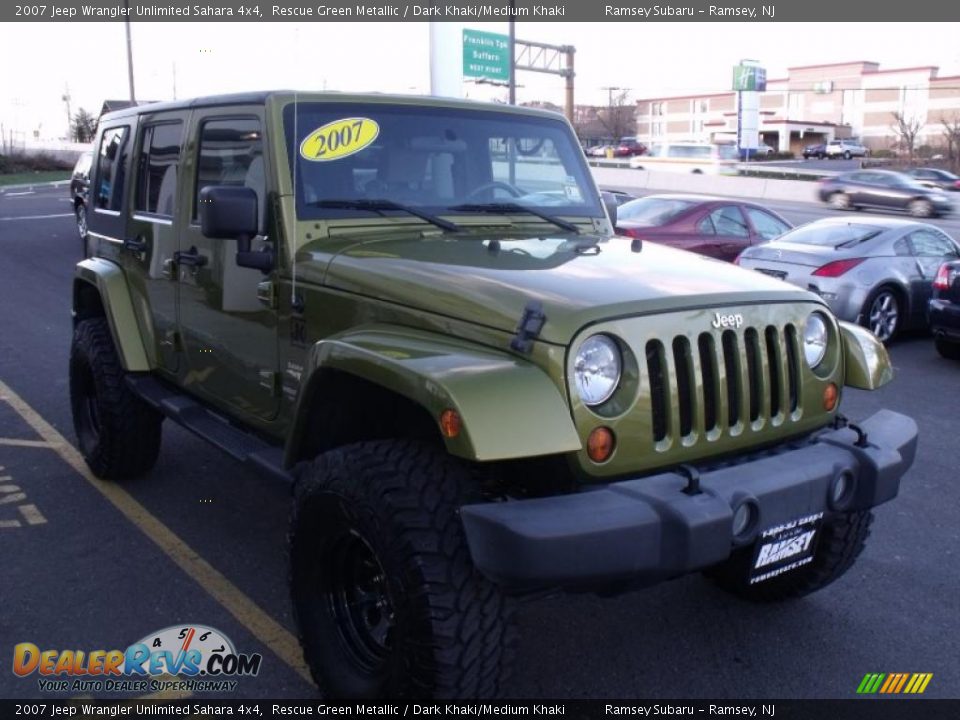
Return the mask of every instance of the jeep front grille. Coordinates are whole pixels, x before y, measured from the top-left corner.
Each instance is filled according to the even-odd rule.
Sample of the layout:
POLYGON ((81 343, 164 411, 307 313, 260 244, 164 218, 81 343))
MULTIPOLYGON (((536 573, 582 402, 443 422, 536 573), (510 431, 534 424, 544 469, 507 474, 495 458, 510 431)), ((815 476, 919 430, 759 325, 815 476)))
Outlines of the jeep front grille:
POLYGON ((767 426, 776 427, 799 419, 801 398, 798 335, 793 323, 781 327, 772 325, 761 328, 726 329, 719 337, 709 332, 701 333, 694 342, 684 334, 669 340, 651 339, 645 346, 647 390, 649 389, 652 438, 657 450, 664 451, 678 443, 688 447, 703 439, 714 440, 724 435, 735 437, 748 428, 756 432, 767 426))

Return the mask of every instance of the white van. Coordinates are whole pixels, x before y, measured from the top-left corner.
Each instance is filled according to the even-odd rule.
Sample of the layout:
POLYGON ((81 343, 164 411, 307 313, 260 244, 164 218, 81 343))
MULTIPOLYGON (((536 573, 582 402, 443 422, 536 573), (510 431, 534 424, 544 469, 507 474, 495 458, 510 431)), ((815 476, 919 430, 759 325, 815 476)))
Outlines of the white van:
POLYGON ((631 158, 629 164, 631 168, 659 171, 683 172, 697 174, 736 174, 738 159, 735 144, 717 144, 690 142, 664 142, 651 144, 648 154, 631 158))

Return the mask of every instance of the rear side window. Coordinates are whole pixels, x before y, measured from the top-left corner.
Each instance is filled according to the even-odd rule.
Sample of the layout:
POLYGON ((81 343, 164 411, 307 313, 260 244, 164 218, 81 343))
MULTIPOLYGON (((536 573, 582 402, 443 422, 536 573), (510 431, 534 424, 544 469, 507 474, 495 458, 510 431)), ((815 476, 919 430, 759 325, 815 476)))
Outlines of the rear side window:
POLYGON ((748 237, 749 233, 747 225, 739 208, 735 206, 726 206, 715 210, 697 226, 701 234, 713 234, 740 237, 748 237))
POLYGON ((128 157, 127 141, 129 133, 129 127, 123 126, 105 130, 101 139, 100 149, 97 158, 97 182, 95 207, 104 210, 118 211, 121 207, 123 189, 128 157))
POLYGON ((200 191, 207 186, 239 186, 252 188, 257 193, 259 225, 262 229, 266 197, 265 174, 262 136, 260 121, 256 118, 232 118, 204 121, 201 130, 196 190, 193 209, 194 221, 198 219, 199 197, 200 191))
POLYGON ((745 210, 757 234, 766 240, 770 240, 784 233, 790 228, 772 215, 760 209, 747 207, 745 210))
POLYGON ((932 256, 936 257, 951 256, 957 256, 957 250, 952 241, 945 236, 932 230, 920 230, 912 233, 909 237, 916 255, 921 256, 932 256))
POLYGON ((144 129, 141 142, 135 210, 168 217, 173 217, 177 194, 179 165, 182 133, 182 122, 176 122, 149 126, 144 129))

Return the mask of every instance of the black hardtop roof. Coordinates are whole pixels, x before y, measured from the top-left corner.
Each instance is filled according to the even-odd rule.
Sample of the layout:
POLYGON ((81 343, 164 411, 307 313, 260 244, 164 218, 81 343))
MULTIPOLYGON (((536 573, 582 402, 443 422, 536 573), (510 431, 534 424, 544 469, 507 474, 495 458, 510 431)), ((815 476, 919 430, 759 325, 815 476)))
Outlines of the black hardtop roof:
POLYGON ((470 109, 494 110, 530 116, 555 118, 564 116, 552 111, 522 106, 440 97, 389 94, 372 92, 364 93, 317 91, 295 91, 287 89, 216 95, 181 100, 138 105, 108 113, 101 118, 101 122, 164 111, 231 105, 263 105, 273 96, 302 97, 303 101, 373 102, 429 105, 470 109))

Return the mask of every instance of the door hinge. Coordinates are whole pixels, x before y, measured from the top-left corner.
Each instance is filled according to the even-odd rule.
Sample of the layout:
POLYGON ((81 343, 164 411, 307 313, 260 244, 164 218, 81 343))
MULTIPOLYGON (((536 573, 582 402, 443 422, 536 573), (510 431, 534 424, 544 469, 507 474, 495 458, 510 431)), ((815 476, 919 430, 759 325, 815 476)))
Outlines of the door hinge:
POLYGON ((257 288, 257 300, 269 309, 275 309, 277 306, 276 288, 272 280, 266 280, 258 283, 257 288))
POLYGON ((259 372, 260 380, 260 386, 270 391, 273 397, 280 397, 282 394, 282 375, 278 372, 267 370, 262 370, 259 372))

